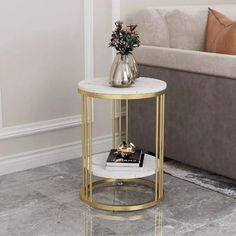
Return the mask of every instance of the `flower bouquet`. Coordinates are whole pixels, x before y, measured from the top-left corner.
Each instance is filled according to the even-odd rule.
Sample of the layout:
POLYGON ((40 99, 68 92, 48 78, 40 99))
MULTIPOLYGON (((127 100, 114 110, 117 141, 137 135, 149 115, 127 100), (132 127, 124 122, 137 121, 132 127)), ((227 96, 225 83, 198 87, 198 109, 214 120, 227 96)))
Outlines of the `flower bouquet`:
POLYGON ((109 46, 114 48, 117 52, 117 54, 112 65, 110 73, 110 82, 112 86, 117 87, 129 87, 133 83, 135 79, 139 77, 138 67, 132 54, 134 49, 140 46, 140 40, 138 32, 136 31, 137 25, 131 25, 124 27, 124 23, 121 21, 116 21, 115 24, 116 28, 112 32, 110 41, 109 46))

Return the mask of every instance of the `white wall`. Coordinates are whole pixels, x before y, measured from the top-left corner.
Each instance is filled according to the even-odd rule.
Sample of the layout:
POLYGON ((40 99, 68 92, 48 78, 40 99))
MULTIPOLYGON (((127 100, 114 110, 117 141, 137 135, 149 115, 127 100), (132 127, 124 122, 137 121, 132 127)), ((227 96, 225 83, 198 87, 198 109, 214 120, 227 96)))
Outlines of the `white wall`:
POLYGON ((3 125, 4 127, 74 115, 79 114, 80 106, 75 91, 75 87, 78 79, 83 77, 83 36, 82 29, 83 23, 82 1, 70 0, 70 4, 65 0, 50 0, 46 1, 26 0, 22 1, 19 0, 1 1, 0 13, 1 17, 0 23, 1 35, 0 39, 1 51, 0 59, 1 71, 2 105, 3 103, 3 125))
MULTIPOLYGON (((16 154, 33 152, 60 145, 65 145, 80 141, 80 127, 81 119, 80 98, 77 92, 77 83, 84 78, 84 29, 83 0, 49 0, 45 1, 31 0, 13 0, 0 2, 0 87, 0 166, 1 160, 10 159, 16 154)), ((94 137, 110 134, 111 126, 107 125, 110 120, 110 102, 95 101, 94 116, 96 120, 94 124, 94 137), (105 117, 101 112, 101 105, 103 111, 107 113, 105 117)), ((105 62, 101 65, 95 63, 95 74, 102 77, 108 68, 108 61, 111 61, 111 50, 107 48, 107 43, 102 44, 108 37, 108 30, 104 29, 96 29, 99 36, 99 41, 95 39, 95 50, 102 54, 103 60, 95 55, 95 61, 105 62)), ((110 14, 103 14, 98 2, 95 2, 94 21, 101 21, 105 27, 110 26, 111 31, 110 14)), ((100 1, 109 13, 112 8, 108 1, 100 1)))
MULTIPOLYGON (((4 173, 10 172, 12 162, 16 161, 15 167, 11 169, 16 171, 21 159, 17 162, 16 158, 29 157, 40 158, 35 154, 47 155, 51 151, 60 148, 62 155, 60 160, 54 156, 51 162, 66 159, 66 153, 68 153, 68 158, 79 156, 80 144, 80 98, 76 92, 77 82, 84 78, 84 46, 83 17, 84 7, 83 2, 88 0, 49 0, 45 1, 33 0, 12 0, 10 1, 0 1, 0 176, 2 166, 7 169, 4 173), (73 152, 64 152, 68 149, 73 152)), ((119 0, 94 0, 94 68, 95 76, 104 76, 108 75, 111 62, 111 50, 108 46, 112 22, 112 3, 119 0)), ((206 4, 205 0, 193 0, 189 1, 179 0, 120 0, 120 6, 121 18, 125 19, 141 8, 155 5, 206 4)), ((107 101, 95 100, 94 113, 94 137, 102 137, 98 143, 108 139, 111 130, 110 121, 110 110, 111 104, 107 101)), ((211 4, 234 3, 234 0, 208 0, 207 3, 211 4)), ((20 169, 41 165, 33 160, 22 165, 20 169)), ((43 165, 48 161, 42 162, 43 165)))
MULTIPOLYGON (((50 0, 46 1, 26 0, 0 1, 0 46, 1 50, 0 57, 0 83, 2 94, 2 104, 1 109, 3 130, 0 130, 0 137, 9 127, 14 128, 31 123, 39 122, 74 116, 80 114, 80 104, 79 99, 76 93, 76 85, 78 80, 82 79, 84 75, 83 54, 83 15, 82 0, 71 0, 69 5, 67 0, 50 0)), ((62 136, 55 132, 33 135, 15 139, 15 138, 0 141, 0 155, 2 156, 23 151, 35 149, 58 144, 73 140, 78 139, 79 135, 73 130, 62 130, 62 136)))

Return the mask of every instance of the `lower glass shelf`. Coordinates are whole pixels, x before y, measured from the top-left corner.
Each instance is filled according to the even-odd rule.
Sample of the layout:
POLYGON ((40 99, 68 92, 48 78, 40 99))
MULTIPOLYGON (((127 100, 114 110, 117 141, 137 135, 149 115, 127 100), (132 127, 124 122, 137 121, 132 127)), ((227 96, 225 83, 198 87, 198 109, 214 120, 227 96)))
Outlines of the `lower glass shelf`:
MULTIPOLYGON (((155 157, 150 155, 146 154, 144 160, 143 167, 136 167, 132 168, 127 166, 127 170, 123 168, 121 169, 117 168, 117 170, 111 169, 113 170, 106 169, 106 161, 108 157, 109 153, 110 152, 103 152, 105 153, 101 153, 93 155, 92 159, 93 165, 92 167, 93 175, 104 178, 121 179, 130 179, 141 178, 153 175, 156 173, 155 168, 155 157)), ((157 168, 158 170, 158 165, 157 168)))

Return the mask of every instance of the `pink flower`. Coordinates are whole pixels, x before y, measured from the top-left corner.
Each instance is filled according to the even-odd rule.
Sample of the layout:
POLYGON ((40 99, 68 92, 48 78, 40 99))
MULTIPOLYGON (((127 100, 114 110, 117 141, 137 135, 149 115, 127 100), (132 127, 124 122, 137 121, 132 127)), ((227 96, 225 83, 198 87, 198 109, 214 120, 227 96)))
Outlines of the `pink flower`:
POLYGON ((124 32, 126 33, 130 33, 130 30, 129 29, 125 29, 124 32))
POLYGON ((122 25, 123 23, 123 21, 119 20, 118 20, 114 23, 117 25, 122 25))

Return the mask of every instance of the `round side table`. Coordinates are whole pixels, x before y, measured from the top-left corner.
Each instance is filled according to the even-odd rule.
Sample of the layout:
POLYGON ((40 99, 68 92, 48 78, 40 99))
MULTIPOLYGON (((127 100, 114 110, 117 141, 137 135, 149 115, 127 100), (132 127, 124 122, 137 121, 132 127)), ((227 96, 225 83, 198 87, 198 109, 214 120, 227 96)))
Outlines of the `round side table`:
POLYGON ((160 202, 163 197, 163 167, 164 145, 164 115, 165 93, 167 85, 164 81, 150 78, 141 77, 135 81, 135 84, 129 88, 115 88, 110 86, 108 78, 99 78, 91 80, 84 80, 78 83, 78 92, 80 93, 82 100, 82 185, 80 191, 80 199, 92 207, 104 210, 119 211, 132 211, 139 210, 151 207, 160 202), (112 128, 112 148, 116 148, 116 140, 119 144, 122 140, 122 100, 125 104, 126 115, 125 122, 125 139, 127 143, 133 140, 129 140, 128 127, 129 100, 139 99, 156 98, 156 152, 155 156, 145 155, 144 163, 142 168, 135 168, 131 171, 130 169, 126 170, 110 170, 105 168, 106 162, 109 152, 107 152, 96 154, 92 154, 92 98, 104 99, 108 99, 112 100, 112 120, 111 124, 112 128), (93 191, 96 186, 105 184, 106 183, 115 184, 120 182, 125 183, 133 183, 145 185, 154 190, 152 200, 138 204, 130 205, 114 205, 98 202, 93 199, 93 191), (118 138, 116 135, 116 127, 115 116, 116 104, 118 107, 118 138), (153 181, 143 178, 154 174, 154 179, 153 181), (103 178, 93 182, 93 176, 103 178))

